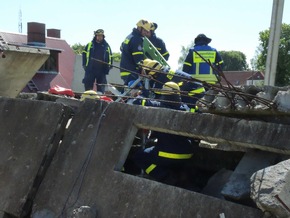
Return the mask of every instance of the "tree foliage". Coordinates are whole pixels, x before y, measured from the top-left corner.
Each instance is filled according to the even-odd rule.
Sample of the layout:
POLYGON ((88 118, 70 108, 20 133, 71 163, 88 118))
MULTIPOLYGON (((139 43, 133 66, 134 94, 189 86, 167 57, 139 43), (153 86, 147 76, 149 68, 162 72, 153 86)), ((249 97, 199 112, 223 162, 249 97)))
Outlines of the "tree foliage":
MULTIPOLYGON (((75 54, 82 54, 83 50, 85 49, 85 45, 81 45, 80 43, 77 43, 71 46, 71 47, 73 50, 75 54)), ((112 57, 115 62, 120 62, 121 56, 122 55, 118 52, 119 53, 112 53, 112 57)))
POLYGON ((117 53, 112 53, 112 55, 114 62, 120 62, 121 60, 121 53, 119 52, 117 53))
MULTIPOLYGON (((276 78, 275 85, 278 86, 285 86, 290 84, 290 25, 288 24, 282 24, 281 29, 281 33, 279 45, 278 57, 276 74, 276 78)), ((256 50, 257 54, 256 60, 254 60, 254 64, 255 64, 257 69, 263 71, 265 70, 268 50, 270 33, 270 28, 259 33, 259 38, 260 44, 257 51, 256 50)))
POLYGON ((185 59, 188 53, 190 48, 194 46, 194 42, 192 41, 187 47, 183 46, 182 45, 181 51, 181 55, 178 60, 178 64, 180 69, 181 69, 185 59))
POLYGON ((224 62, 223 69, 223 71, 244 71, 249 69, 246 59, 246 55, 243 53, 239 51, 219 51, 220 55, 221 55, 224 62))
POLYGON ((81 45, 80 43, 75 43, 75 44, 70 47, 73 49, 73 50, 75 54, 82 54, 83 49, 84 51, 85 45, 81 45))
MULTIPOLYGON (((241 71, 248 70, 248 65, 246 61, 246 57, 245 54, 239 51, 221 51, 218 53, 220 53, 224 61, 224 65, 223 70, 226 71, 241 71)), ((194 42, 192 40, 191 44, 186 47, 184 46, 182 46, 181 51, 181 55, 178 60, 179 68, 181 68, 188 53, 190 48, 194 46, 194 42)))

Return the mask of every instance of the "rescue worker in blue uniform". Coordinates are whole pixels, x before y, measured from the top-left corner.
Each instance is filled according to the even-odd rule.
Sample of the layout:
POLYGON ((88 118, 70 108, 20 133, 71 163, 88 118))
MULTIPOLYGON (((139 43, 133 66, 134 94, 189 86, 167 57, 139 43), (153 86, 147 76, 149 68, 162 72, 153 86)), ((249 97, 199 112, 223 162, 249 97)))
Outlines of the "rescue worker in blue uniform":
MULTIPOLYGON (((177 83, 180 88, 181 92, 181 98, 182 102, 186 104, 187 108, 190 112, 195 112, 199 111, 197 105, 196 107, 196 102, 203 97, 205 93, 205 89, 202 83, 193 81, 191 75, 180 70, 175 71, 171 70, 167 67, 163 67, 159 62, 155 60, 146 59, 140 64, 146 75, 149 75, 154 79, 150 81, 150 86, 154 89, 161 89, 166 82, 171 81, 177 83)), ((160 94, 157 90, 155 92, 157 99, 160 94)))
POLYGON ((159 37, 157 37, 155 32, 158 27, 157 23, 153 23, 151 30, 150 35, 148 38, 150 41, 155 47, 163 57, 166 60, 168 60, 170 55, 167 49, 166 48, 165 42, 159 37))
POLYGON ((223 61, 221 56, 217 50, 208 45, 212 40, 204 34, 199 34, 194 41, 195 45, 191 48, 190 48, 183 65, 183 71, 192 75, 193 78, 212 84, 215 84, 218 80, 219 76, 217 70, 222 70, 223 61), (209 65, 212 64, 217 71, 209 65))
MULTIPOLYGON (((152 131, 151 138, 154 138, 156 142, 154 146, 143 149, 138 151, 134 154, 133 159, 137 166, 144 170, 144 172, 158 181, 164 181, 170 174, 174 169, 183 167, 190 160, 193 155, 194 147, 191 141, 188 137, 165 133, 152 131)), ((177 110, 182 110, 182 105, 180 95, 180 91, 179 87, 176 83, 172 82, 168 82, 163 85, 161 95, 159 101, 147 99, 140 98, 136 98, 133 102, 133 104, 139 105, 156 107, 160 107, 177 110)))
POLYGON ((104 93, 107 82, 106 75, 109 74, 109 71, 112 67, 113 61, 112 56, 112 52, 110 46, 105 39, 104 31, 103 29, 99 29, 94 32, 94 37, 92 41, 88 43, 82 53, 82 65, 85 71, 85 75, 82 82, 84 83, 85 90, 93 90, 95 81, 97 84, 97 91, 104 93))
POLYGON ((122 43, 120 48, 121 52, 120 70, 120 74, 121 78, 124 82, 124 85, 128 85, 128 83, 132 80, 136 80, 141 72, 141 70, 139 67, 138 63, 143 60, 144 60, 145 54, 144 56, 143 43, 143 37, 145 36, 149 36, 150 31, 152 26, 152 23, 146 20, 142 19, 136 24, 138 28, 133 28, 133 30, 131 34, 127 36, 125 40, 122 43))

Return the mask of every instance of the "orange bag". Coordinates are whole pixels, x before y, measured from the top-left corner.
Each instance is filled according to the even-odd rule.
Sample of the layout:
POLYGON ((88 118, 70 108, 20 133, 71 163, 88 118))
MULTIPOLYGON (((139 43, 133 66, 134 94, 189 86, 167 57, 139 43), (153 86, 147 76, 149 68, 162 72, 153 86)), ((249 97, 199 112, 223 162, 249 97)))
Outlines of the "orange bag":
POLYGON ((108 102, 113 102, 113 99, 109 97, 105 96, 101 96, 100 99, 108 102))
POLYGON ((75 95, 71 89, 63 88, 65 87, 56 86, 51 88, 48 91, 48 93, 52 94, 61 95, 65 95, 73 97, 75 97, 75 95))

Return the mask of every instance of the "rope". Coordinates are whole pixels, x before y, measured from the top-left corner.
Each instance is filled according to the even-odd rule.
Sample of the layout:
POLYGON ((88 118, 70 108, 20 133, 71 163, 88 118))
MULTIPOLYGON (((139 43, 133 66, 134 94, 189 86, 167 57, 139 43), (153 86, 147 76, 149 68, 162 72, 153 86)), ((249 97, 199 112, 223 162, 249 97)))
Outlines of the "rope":
MULTIPOLYGON (((79 197, 80 193, 83 183, 87 170, 89 164, 95 147, 96 142, 100 127, 102 118, 105 117, 106 114, 105 113, 108 108, 110 104, 107 104, 105 108, 103 110, 97 124, 95 134, 93 137, 94 140, 92 142, 90 146, 89 151, 86 157, 78 174, 69 193, 67 197, 61 213, 58 217, 66 217, 64 212, 71 208, 75 205, 79 197), (77 183, 80 179, 80 183, 78 189, 77 188, 77 193, 75 201, 69 206, 67 208, 67 204, 71 196, 77 185, 77 183)), ((101 108, 102 106, 102 101, 100 106, 101 108)))

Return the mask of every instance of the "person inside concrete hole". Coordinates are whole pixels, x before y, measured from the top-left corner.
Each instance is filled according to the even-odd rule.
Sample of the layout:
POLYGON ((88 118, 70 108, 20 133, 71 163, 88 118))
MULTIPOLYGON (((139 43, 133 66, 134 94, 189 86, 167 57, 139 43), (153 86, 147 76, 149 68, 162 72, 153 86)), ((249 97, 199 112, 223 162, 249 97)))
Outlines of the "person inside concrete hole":
MULTIPOLYGON (((153 146, 142 149, 136 152, 132 158, 135 164, 139 167, 144 170, 144 172, 152 178, 158 181, 163 182, 168 181, 169 177, 171 177, 174 170, 182 167, 192 158, 194 149, 193 143, 199 143, 197 142, 192 142, 188 137, 166 133, 152 131, 150 137, 154 139, 155 142, 153 146)), ((166 82, 163 86, 160 92, 160 97, 158 100, 154 100, 138 98, 134 99, 133 104, 139 105, 156 107, 160 107, 177 110, 183 110, 181 100, 179 87, 176 83, 172 82, 166 82)))

